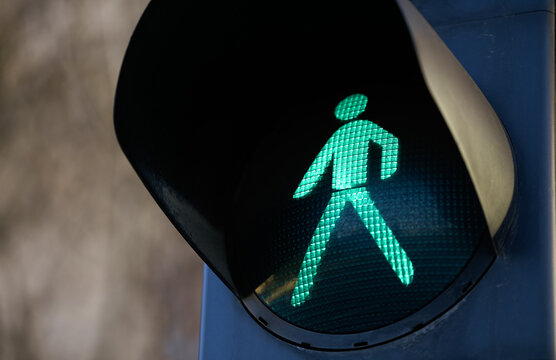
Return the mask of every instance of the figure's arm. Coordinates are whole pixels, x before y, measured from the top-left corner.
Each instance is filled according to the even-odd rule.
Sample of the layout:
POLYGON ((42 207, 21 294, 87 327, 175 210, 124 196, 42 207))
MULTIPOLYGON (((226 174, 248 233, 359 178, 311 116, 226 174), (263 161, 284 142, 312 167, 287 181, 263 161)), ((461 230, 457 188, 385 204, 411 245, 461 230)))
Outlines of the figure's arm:
POLYGON ((334 137, 331 137, 319 153, 305 174, 297 188, 293 196, 294 199, 302 198, 310 194, 322 177, 333 156, 332 144, 334 137))
POLYGON ((393 175, 397 170, 399 146, 397 138, 393 135, 375 124, 371 122, 371 140, 381 146, 382 151, 381 162, 381 179, 386 179, 393 175))

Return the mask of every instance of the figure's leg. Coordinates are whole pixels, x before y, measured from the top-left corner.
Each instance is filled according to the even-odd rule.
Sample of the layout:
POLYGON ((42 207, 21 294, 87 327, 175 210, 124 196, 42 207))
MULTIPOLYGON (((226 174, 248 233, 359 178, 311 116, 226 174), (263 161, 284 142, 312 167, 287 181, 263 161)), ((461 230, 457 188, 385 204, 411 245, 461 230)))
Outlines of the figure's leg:
POLYGON ((291 302, 292 306, 298 306, 304 303, 306 299, 310 294, 313 284, 313 279, 317 272, 321 259, 322 255, 325 250, 331 234, 339 217, 346 203, 346 196, 341 192, 333 194, 314 232, 307 250, 299 272, 297 281, 292 295, 291 302))
POLYGON ((395 237, 393 233, 384 220, 375 206, 373 201, 365 188, 361 188, 354 191, 350 192, 349 199, 365 225, 392 268, 402 283, 407 286, 413 281, 414 269, 410 259, 395 237))

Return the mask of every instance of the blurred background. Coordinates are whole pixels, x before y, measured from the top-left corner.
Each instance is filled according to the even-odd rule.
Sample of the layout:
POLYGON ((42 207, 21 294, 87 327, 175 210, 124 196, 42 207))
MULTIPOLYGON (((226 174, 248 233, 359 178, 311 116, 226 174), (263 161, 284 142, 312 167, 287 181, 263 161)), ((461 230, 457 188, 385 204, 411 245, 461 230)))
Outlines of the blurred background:
POLYGON ((161 212, 145 189, 121 152, 114 135, 112 114, 114 95, 119 70, 129 38, 148 0, 1 0, 0 5, 0 360, 58 359, 193 359, 197 358, 202 278, 202 263, 161 212))

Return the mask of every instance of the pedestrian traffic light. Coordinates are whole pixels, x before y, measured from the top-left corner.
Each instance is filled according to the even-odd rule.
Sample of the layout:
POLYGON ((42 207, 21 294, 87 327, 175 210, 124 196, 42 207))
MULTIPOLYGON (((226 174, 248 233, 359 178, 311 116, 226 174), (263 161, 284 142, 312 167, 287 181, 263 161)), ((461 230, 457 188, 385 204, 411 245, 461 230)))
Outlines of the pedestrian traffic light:
POLYGON ((509 140, 494 110, 461 65, 414 6, 407 0, 375 2, 349 1, 340 5, 314 2, 270 4, 222 2, 219 6, 155 0, 149 5, 131 40, 120 76, 115 107, 115 125, 120 144, 145 185, 177 229, 241 302, 256 322, 276 336, 296 345, 319 350, 342 350, 374 346, 414 332, 450 310, 479 281, 500 252, 514 219, 515 167, 509 140))

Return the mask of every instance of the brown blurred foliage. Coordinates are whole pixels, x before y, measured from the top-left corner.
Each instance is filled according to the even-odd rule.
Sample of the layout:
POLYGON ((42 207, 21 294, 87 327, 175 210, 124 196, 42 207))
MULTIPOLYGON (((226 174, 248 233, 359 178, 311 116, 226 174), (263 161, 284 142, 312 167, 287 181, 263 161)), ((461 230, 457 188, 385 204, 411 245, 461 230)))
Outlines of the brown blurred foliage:
POLYGON ((115 138, 112 121, 113 102, 118 73, 128 41, 147 0, 2 0, 0 6, 0 359, 10 360, 55 359, 195 359, 197 354, 200 311, 202 264, 154 203, 123 155, 115 138))

